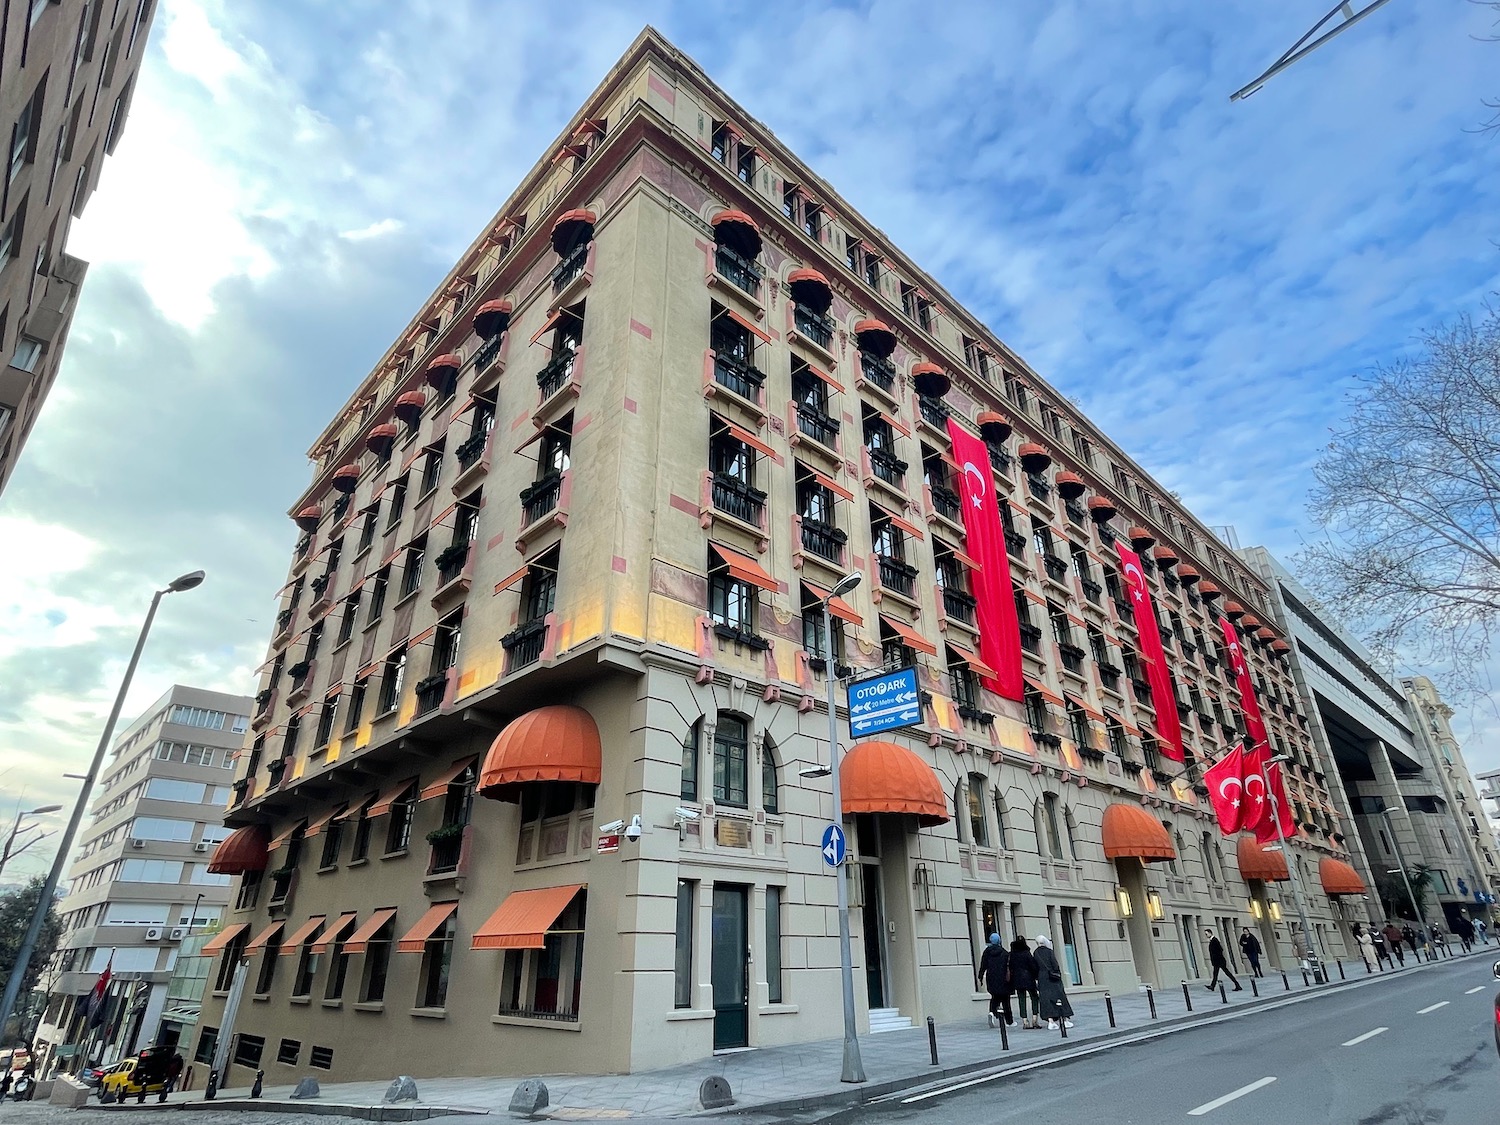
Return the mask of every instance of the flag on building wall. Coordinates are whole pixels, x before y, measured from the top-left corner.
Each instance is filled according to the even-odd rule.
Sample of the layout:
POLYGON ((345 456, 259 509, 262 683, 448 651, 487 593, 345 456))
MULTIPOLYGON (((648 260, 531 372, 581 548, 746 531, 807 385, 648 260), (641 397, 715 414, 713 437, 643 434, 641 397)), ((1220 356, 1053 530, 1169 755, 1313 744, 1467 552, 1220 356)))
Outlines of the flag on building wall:
POLYGON ((1247 663, 1234 626, 1227 617, 1221 616, 1219 621, 1240 698, 1240 708, 1246 724, 1246 729, 1254 746, 1259 747, 1267 744, 1266 730, 1247 663))
POLYGON ((104 1020, 108 988, 112 977, 112 966, 114 950, 111 949, 107 964, 100 973, 92 989, 84 1000, 84 1014, 87 1019, 87 1026, 98 1027, 104 1020))
POLYGON ((1128 587, 1155 714, 1157 732, 1166 756, 1178 762, 1185 761, 1176 699, 1161 640, 1153 603, 1146 584, 1140 558, 1136 552, 1117 540, 1116 547, 1121 561, 1122 571, 1128 587))
POLYGON ((968 552, 980 565, 973 578, 981 660, 996 672, 995 678, 982 680, 986 688, 1005 698, 1020 702, 1024 694, 1021 640, 1006 547, 987 449, 982 441, 949 419, 947 424, 955 462, 960 468, 960 491, 968 552))
POLYGON ((1234 835, 1243 828, 1245 815, 1244 750, 1237 746, 1204 773, 1204 783, 1209 787, 1209 799, 1217 818, 1221 832, 1226 835, 1234 835))
POLYGON ((1268 795, 1260 823, 1246 826, 1254 830, 1257 841, 1263 845, 1283 838, 1292 839, 1298 832, 1284 784, 1282 763, 1268 763, 1265 768, 1265 777, 1268 795))

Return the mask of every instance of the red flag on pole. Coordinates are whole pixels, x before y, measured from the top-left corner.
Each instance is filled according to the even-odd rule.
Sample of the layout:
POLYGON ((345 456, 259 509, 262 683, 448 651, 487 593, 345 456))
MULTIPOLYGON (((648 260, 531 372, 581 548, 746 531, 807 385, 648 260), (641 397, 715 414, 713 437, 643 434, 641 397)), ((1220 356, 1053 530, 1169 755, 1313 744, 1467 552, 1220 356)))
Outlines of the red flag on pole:
POLYGON ((1116 545, 1125 579, 1129 589, 1135 621, 1141 644, 1141 654, 1146 663, 1147 680, 1150 686, 1157 731, 1162 741, 1164 755, 1178 762, 1185 761, 1177 707, 1151 597, 1145 581, 1139 555, 1118 540, 1116 545))
POLYGON ((1246 827, 1253 827, 1257 841, 1262 844, 1295 837, 1298 831, 1284 785, 1282 763, 1270 763, 1266 768, 1265 773, 1269 794, 1274 800, 1267 800, 1263 819, 1260 824, 1246 827))
POLYGON ((1244 750, 1236 746, 1217 763, 1204 772, 1204 783, 1209 787, 1209 799, 1218 820, 1221 832, 1226 835, 1233 835, 1239 832, 1244 824, 1245 803, 1244 796, 1244 750))
POLYGON ((1269 750, 1264 742, 1242 751, 1243 814, 1241 825, 1242 830, 1257 831, 1270 820, 1266 769, 1269 750))
POLYGON ((1225 641, 1230 663, 1240 697, 1240 707, 1246 723, 1246 728, 1254 745, 1258 747, 1267 744, 1266 731, 1248 666, 1234 626, 1227 617, 1220 616, 1219 622, 1225 641))
POLYGON ((114 949, 111 949, 107 963, 99 975, 93 988, 86 998, 84 1013, 88 1018, 88 1026, 96 1026, 102 1022, 104 1006, 112 973, 112 965, 114 949))
POLYGON ((983 442, 950 419, 947 424, 955 462, 960 466, 959 482, 968 551, 981 568, 973 576, 977 622, 980 632, 979 652, 983 662, 996 671, 995 678, 981 680, 986 688, 1005 698, 1020 702, 1024 695, 1021 642, 1008 559, 987 450, 983 442))

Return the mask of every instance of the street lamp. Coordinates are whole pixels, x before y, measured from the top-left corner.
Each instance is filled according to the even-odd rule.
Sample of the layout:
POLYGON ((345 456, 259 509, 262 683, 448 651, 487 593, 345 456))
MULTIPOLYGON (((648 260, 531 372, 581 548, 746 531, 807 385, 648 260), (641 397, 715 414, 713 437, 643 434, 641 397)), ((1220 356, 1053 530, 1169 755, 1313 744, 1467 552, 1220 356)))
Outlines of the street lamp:
POLYGON ((20 945, 0 1003, 0 1031, 4 1028, 12 1013, 37 940, 53 900, 62 871, 87 806, 92 786, 98 775, 161 599, 164 595, 194 589, 204 581, 205 572, 198 570, 181 576, 154 594, 111 710, 92 759, 88 773, 84 777, 66 829, 60 842, 27 931, 20 945))
MULTIPOLYGON (((25 811, 18 811, 7 839, 0 853, 0 871, 2 871, 13 853, 14 843, 25 818, 61 811, 62 805, 52 804, 25 811)), ((43 836, 35 837, 23 844, 20 851, 48 835, 43 833, 43 836)), ((35 826, 28 826, 28 831, 35 826)))
MULTIPOLYGON (((1276 826, 1281 851, 1286 864, 1307 952, 1313 971, 1315 983, 1324 983, 1326 979, 1321 960, 1314 945, 1314 937, 1297 873, 1281 824, 1274 786, 1267 782, 1266 791, 1271 801, 1273 820, 1276 826)), ((1290 755, 1281 754, 1270 758, 1267 764, 1284 763, 1291 761, 1290 755)))
POLYGON ((1412 904, 1414 913, 1420 929, 1424 947, 1433 948, 1435 943, 1429 942, 1428 927, 1409 878, 1407 867, 1394 824, 1390 819, 1397 810, 1395 806, 1389 806, 1381 810, 1381 814, 1387 818, 1392 842, 1395 850, 1401 875, 1412 904))

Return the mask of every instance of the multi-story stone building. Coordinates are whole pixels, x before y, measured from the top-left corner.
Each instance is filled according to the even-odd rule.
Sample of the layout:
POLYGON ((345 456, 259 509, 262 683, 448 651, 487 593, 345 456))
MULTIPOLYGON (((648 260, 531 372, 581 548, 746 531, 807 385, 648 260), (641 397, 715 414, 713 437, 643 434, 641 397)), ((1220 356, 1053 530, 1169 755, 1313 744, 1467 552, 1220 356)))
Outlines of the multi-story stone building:
POLYGON ((97 183, 104 159, 120 142, 155 5, 153 0, 27 0, 6 5, 0 21, 0 120, 11 124, 9 154, 0 214, 0 352, 8 361, 0 376, 0 492, 4 488, 56 376, 87 264, 63 252, 71 220, 80 216, 97 183))
POLYGON ((1407 893, 1401 889, 1399 862, 1403 857, 1409 869, 1424 865, 1431 870, 1431 896, 1426 903, 1429 920, 1451 926, 1461 912, 1477 917, 1488 912, 1483 896, 1500 893, 1500 873, 1494 845, 1482 828, 1480 801, 1448 721, 1451 712, 1425 675, 1396 681, 1379 669, 1370 653, 1338 623, 1318 611, 1316 601, 1266 549, 1255 547, 1241 554, 1271 585, 1275 621, 1292 639, 1291 664, 1303 699, 1310 701, 1313 735, 1323 761, 1334 763, 1340 784, 1330 789, 1337 818, 1358 825, 1358 841, 1349 841, 1359 871, 1384 886, 1389 905, 1409 914, 1407 893))
POLYGON ((1500 848, 1500 769, 1475 774, 1476 780, 1484 783, 1484 788, 1478 792, 1482 800, 1481 805, 1487 813, 1489 834, 1496 848, 1500 848), (1483 805, 1483 801, 1490 802, 1488 806, 1483 805))
POLYGON ((1296 758, 1309 833, 1294 846, 1324 947, 1343 952, 1334 894, 1360 893, 1271 613, 1270 587, 1058 393, 671 45, 645 31, 324 431, 312 451, 314 480, 289 511, 300 528, 230 819, 214 868, 239 877, 201 1034, 228 1034, 239 1067, 318 1066, 341 1078, 384 1076, 390 1064, 361 1045, 397 1035, 410 1073, 622 1071, 707 1055, 716 1048, 829 1038, 840 1032, 836 886, 818 847, 832 810, 824 692, 828 650, 857 677, 894 664, 920 669, 921 724, 847 749, 842 771, 862 1027, 982 1011, 973 972, 985 934, 1051 933, 1075 992, 1179 981, 1207 968, 1200 930, 1258 925, 1274 965, 1290 948, 1277 884, 1288 872, 1281 854, 1218 835, 1198 772, 1244 734, 1215 618, 1238 619, 1277 742, 1296 758), (1028 687, 1014 703, 986 691, 946 420, 984 433, 1004 511, 1028 687), (1135 628, 1117 566, 1117 537, 1146 555, 1192 758, 1186 772, 1158 752, 1135 628), (862 575, 826 638, 816 607, 845 573, 862 575), (247 983, 233 1030, 218 1025, 239 965, 247 983), (639 818, 638 841, 614 830, 639 818))
POLYGON ((153 1042, 175 1042, 192 1023, 167 1014, 169 984, 181 944, 195 932, 220 923, 229 899, 229 878, 208 871, 214 848, 230 833, 221 825, 252 706, 251 698, 175 685, 116 740, 68 872, 67 892, 57 909, 65 929, 53 962, 58 977, 37 1038, 45 1059, 70 1058, 76 1053, 107 1062, 153 1042), (107 964, 113 967, 108 1017, 88 1027, 78 1008, 107 964))

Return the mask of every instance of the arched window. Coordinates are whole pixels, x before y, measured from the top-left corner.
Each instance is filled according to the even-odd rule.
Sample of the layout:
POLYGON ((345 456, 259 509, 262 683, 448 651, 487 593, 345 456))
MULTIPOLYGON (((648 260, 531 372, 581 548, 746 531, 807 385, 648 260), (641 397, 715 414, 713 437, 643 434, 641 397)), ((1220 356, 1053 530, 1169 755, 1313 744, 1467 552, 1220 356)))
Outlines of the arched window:
POLYGON ((1064 821, 1068 850, 1068 859, 1078 860, 1076 844, 1076 822, 1070 809, 1064 809, 1064 821))
MULTIPOLYGON (((1179 855, 1181 854, 1181 839, 1180 835, 1176 833, 1171 822, 1163 819, 1162 824, 1169 838, 1175 838, 1178 842, 1176 850, 1179 855)), ((1179 873, 1177 858, 1174 856, 1167 861, 1170 872, 1175 875, 1179 873)))
POLYGON ((682 765, 680 799, 684 801, 698 801, 702 723, 701 719, 691 725, 682 744, 682 765))
POLYGON ((1002 850, 1008 850, 1006 815, 1006 808, 1000 788, 997 786, 994 792, 994 805, 996 832, 995 845, 1002 850))
POLYGON ((989 846, 989 835, 985 802, 986 780, 983 775, 970 773, 967 779, 967 804, 971 843, 984 848, 989 846))
POLYGON ((761 788, 762 805, 766 813, 775 814, 779 812, 778 793, 778 769, 774 742, 767 736, 763 741, 761 761, 761 788))
POLYGON ((1210 833, 1204 832, 1201 838, 1201 852, 1206 875, 1210 882, 1217 884, 1222 882, 1221 869, 1218 864, 1217 850, 1210 833))
POLYGON ((1053 793, 1044 793, 1041 802, 1041 823, 1039 829, 1039 843, 1043 840, 1042 833, 1045 833, 1044 842, 1045 854, 1053 858, 1062 858, 1062 847, 1058 815, 1058 796, 1053 793))
POLYGON ((720 714, 714 735, 714 799, 716 803, 739 808, 748 808, 748 722, 744 717, 731 714, 720 714))

